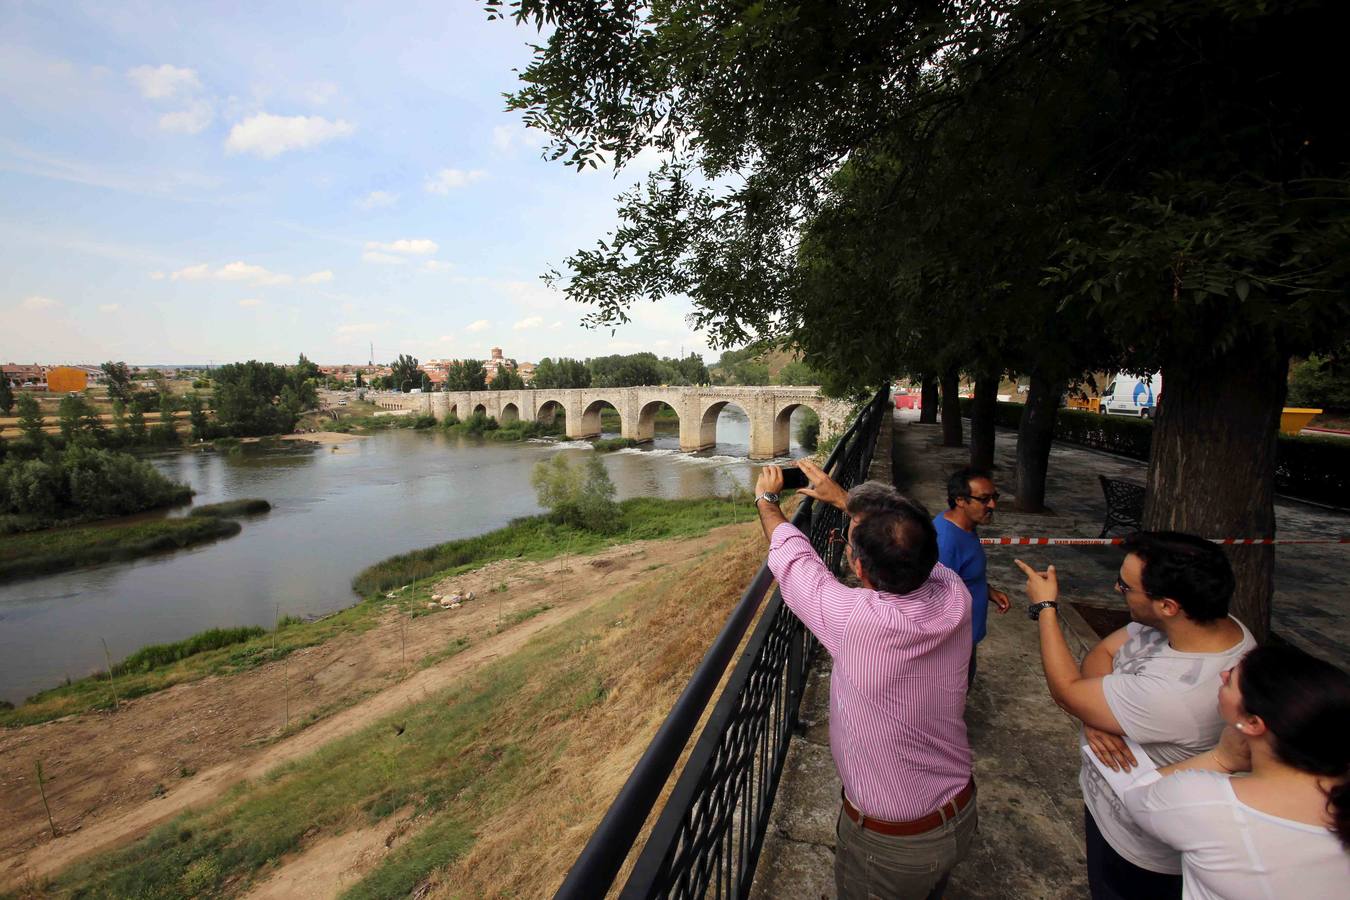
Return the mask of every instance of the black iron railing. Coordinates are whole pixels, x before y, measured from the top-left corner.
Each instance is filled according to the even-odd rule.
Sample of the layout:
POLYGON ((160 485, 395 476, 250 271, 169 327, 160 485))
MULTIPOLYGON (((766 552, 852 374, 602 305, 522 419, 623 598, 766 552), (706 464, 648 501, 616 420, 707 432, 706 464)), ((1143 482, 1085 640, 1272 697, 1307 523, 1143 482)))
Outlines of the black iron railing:
MULTIPOLYGON (((744 897, 750 888, 816 642, 784 604, 776 589, 723 691, 619 896, 626 898, 744 897)), ((603 897, 611 888, 640 831, 774 578, 765 565, 759 570, 555 896, 566 899, 603 897)), ((889 413, 889 391, 883 387, 847 430, 823 467, 846 489, 866 478, 882 416, 889 413)), ((838 568, 843 544, 831 538, 847 531, 843 513, 805 498, 793 519, 832 568, 838 568)))

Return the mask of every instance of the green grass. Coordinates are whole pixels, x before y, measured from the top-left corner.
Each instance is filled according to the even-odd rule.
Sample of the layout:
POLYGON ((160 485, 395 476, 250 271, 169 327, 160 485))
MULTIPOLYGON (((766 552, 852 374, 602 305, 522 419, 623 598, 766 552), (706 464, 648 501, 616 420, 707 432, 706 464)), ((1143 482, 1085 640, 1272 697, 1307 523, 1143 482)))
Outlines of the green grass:
POLYGON ((14 534, 0 537, 0 582, 52 573, 105 562, 128 560, 163 551, 177 549, 237 534, 241 529, 238 523, 220 518, 205 517, 169 519, 117 526, 75 528, 14 534))
POLYGON ((153 671, 194 655, 244 642, 266 634, 264 628, 254 626, 224 629, 214 628, 174 643, 147 645, 112 667, 115 676, 153 671))
POLYGON ((630 540, 657 539, 700 534, 717 525, 753 519, 754 511, 750 504, 733 505, 726 499, 663 500, 652 498, 635 498, 619 503, 619 519, 612 534, 605 535, 558 523, 543 515, 518 519, 501 529, 471 538, 457 540, 398 555, 371 566, 356 576, 352 584, 357 593, 367 596, 439 574, 458 574, 495 560, 507 558, 548 559, 563 553, 585 553, 630 540))
POLYGON ((204 505, 191 509, 188 515, 192 517, 206 517, 233 518, 246 515, 253 515, 267 512, 271 510, 271 505, 266 499, 252 498, 204 505))
POLYGON ((561 750, 559 728, 585 728, 584 718, 608 697, 605 684, 597 678, 605 633, 620 613, 627 618, 660 601, 648 588, 621 595, 531 639, 522 649, 491 663, 449 688, 239 788, 206 808, 179 816, 128 848, 90 859, 64 871, 48 886, 53 894, 93 898, 112 897, 162 898, 245 894, 250 884, 265 878, 284 855, 352 827, 384 822, 403 810, 423 818, 423 824, 342 895, 347 898, 407 897, 430 873, 455 862, 473 845, 475 833, 499 809, 535 787, 561 750))

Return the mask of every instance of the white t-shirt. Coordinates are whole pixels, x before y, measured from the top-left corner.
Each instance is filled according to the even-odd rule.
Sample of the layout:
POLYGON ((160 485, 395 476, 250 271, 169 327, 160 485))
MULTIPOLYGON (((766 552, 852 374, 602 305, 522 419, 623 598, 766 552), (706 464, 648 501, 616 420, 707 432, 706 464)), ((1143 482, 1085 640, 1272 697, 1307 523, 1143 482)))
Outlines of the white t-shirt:
POLYGON ((1152 774, 1124 793, 1124 802, 1137 825, 1181 852, 1183 863, 1183 900, 1315 900, 1350 896, 1350 854, 1329 829, 1269 815, 1244 804, 1233 792, 1233 779, 1215 772, 1182 771, 1162 778, 1152 774))
MULTIPOLYGON (((1104 697, 1125 735, 1138 742, 1158 767, 1184 761, 1215 746, 1223 727, 1217 700, 1221 672, 1234 666, 1256 644, 1250 632, 1235 619, 1242 631, 1242 639, 1230 649, 1216 653, 1190 653, 1173 650, 1162 631, 1136 623, 1127 625, 1128 639, 1114 656, 1112 673, 1103 678, 1104 697)), ((1139 828, 1096 768, 1085 761, 1079 779, 1085 803, 1104 838, 1116 852, 1135 865, 1154 872, 1173 874, 1181 873, 1180 853, 1139 828)))

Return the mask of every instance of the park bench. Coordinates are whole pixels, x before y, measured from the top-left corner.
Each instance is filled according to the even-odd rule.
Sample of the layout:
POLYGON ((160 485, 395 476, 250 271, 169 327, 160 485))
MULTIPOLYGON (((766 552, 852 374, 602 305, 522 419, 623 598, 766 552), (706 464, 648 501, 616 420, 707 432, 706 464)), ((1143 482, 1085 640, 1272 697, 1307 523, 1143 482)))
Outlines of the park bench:
POLYGON ((1145 488, 1141 485, 1126 481, 1098 475, 1103 491, 1107 506, 1105 523, 1099 537, 1106 537, 1112 528, 1121 527, 1135 531, 1141 528, 1145 496, 1145 488))

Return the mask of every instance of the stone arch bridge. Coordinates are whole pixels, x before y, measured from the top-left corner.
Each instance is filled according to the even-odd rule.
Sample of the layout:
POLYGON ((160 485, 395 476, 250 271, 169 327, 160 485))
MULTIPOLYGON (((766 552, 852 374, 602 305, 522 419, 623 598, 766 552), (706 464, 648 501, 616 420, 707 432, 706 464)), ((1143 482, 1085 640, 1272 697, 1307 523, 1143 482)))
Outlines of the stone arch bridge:
POLYGON ((640 442, 652 441, 656 414, 665 403, 678 415, 680 450, 695 451, 715 446, 717 417, 728 404, 743 409, 750 422, 750 459, 769 459, 787 454, 791 441, 790 414, 805 405, 819 416, 822 440, 847 428, 850 403, 821 396, 818 387, 650 387, 521 390, 423 393, 367 392, 367 399, 386 410, 410 410, 443 420, 450 414, 462 419, 480 411, 504 424, 522 419, 551 423, 561 411, 565 416, 566 436, 576 440, 601 434, 601 410, 610 405, 619 413, 622 436, 640 442))

